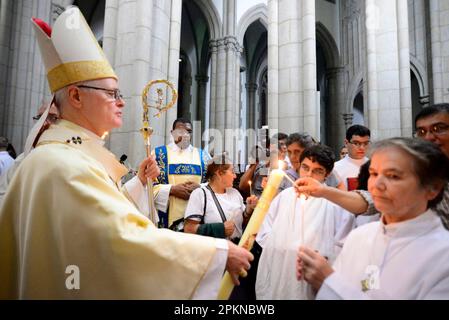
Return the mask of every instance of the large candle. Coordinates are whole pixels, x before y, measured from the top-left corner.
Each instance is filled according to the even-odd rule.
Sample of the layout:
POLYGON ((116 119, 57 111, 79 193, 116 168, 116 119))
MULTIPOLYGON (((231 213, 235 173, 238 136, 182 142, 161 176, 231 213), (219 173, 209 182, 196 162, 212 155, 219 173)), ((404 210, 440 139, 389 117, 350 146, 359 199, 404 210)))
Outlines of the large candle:
MULTIPOLYGON (((256 236, 263 222, 267 212, 273 199, 277 194, 278 189, 285 175, 283 171, 279 169, 276 169, 271 171, 267 184, 263 192, 243 234, 239 243, 239 246, 243 246, 247 243, 246 249, 251 250, 256 236)), ((219 300, 227 300, 232 292, 234 285, 230 275, 227 271, 222 279, 218 297, 219 300)))

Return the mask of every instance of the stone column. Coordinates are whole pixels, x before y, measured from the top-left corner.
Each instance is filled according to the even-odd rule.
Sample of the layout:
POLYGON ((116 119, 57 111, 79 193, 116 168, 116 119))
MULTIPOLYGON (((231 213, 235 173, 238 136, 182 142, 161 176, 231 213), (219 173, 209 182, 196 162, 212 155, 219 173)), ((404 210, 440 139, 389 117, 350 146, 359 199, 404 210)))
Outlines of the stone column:
MULTIPOLYGON (((168 71, 168 75, 167 79, 173 84, 175 88, 178 88, 179 67, 180 45, 181 29, 182 7, 182 0, 171 0, 170 28, 169 39, 169 50, 168 71)), ((178 107, 177 108, 177 104, 167 111, 166 116, 165 137, 165 141, 168 142, 170 138, 173 123, 177 117, 177 111, 178 107)))
POLYGON ((278 1, 269 1, 269 31, 268 35, 269 53, 268 59, 269 95, 269 125, 277 124, 277 128, 272 127, 269 129, 280 129, 288 133, 299 131, 307 131, 318 138, 318 131, 316 119, 316 52, 315 19, 315 0, 298 1, 292 0, 286 0, 278 1), (283 79, 282 83, 277 79, 283 79))
POLYGON ((409 47, 408 42, 407 0, 392 1, 388 0, 366 0, 366 16, 367 64, 367 101, 369 128, 371 129, 373 140, 383 139, 394 136, 411 135, 411 101, 409 47))
POLYGON ((346 129, 344 119, 340 116, 346 113, 344 109, 344 99, 345 95, 344 84, 344 78, 345 74, 344 71, 344 67, 339 67, 337 68, 329 69, 326 75, 328 83, 329 89, 329 99, 330 103, 329 108, 330 123, 328 123, 328 130, 327 134, 328 144, 329 145, 337 147, 342 145, 345 137, 345 133, 346 129))
POLYGON ((198 84, 198 93, 197 91, 198 99, 198 108, 197 113, 198 117, 201 122, 201 134, 203 133, 205 129, 206 111, 206 95, 207 85, 209 81, 209 77, 205 75, 198 75, 194 77, 198 84))
POLYGON ((316 63, 317 59, 316 54, 316 30, 315 7, 315 0, 307 0, 301 1, 302 7, 301 23, 302 45, 302 77, 303 103, 304 112, 303 117, 303 121, 304 131, 313 135, 319 139, 320 137, 320 129, 316 122, 317 115, 317 111, 316 107, 317 103, 317 90, 316 86, 317 82, 316 67, 316 63))
POLYGON ((211 78, 210 101, 210 111, 209 128, 216 128, 216 122, 217 96, 217 70, 218 48, 218 44, 216 40, 211 40, 209 45, 211 56, 211 78))
MULTIPOLYGON (((146 155, 140 129, 142 125, 142 113, 141 94, 144 87, 151 78, 151 69, 152 58, 151 53, 153 30, 153 1, 137 0, 126 1, 122 0, 108 0, 106 4, 106 11, 112 15, 105 14, 105 26, 104 47, 105 53, 111 61, 119 78, 120 87, 125 98, 126 104, 122 128, 112 131, 109 140, 110 148, 116 155, 127 154, 130 165, 136 168, 140 162, 146 155)), ((160 127, 154 122, 150 125, 156 130, 151 143, 155 143, 154 137, 160 135, 160 127)))
POLYGON ((345 132, 353 124, 353 120, 354 114, 352 113, 344 113, 346 114, 342 114, 342 118, 344 122, 345 128, 345 132))
POLYGON ((219 133, 220 137, 215 136, 216 140, 221 142, 214 145, 214 151, 218 153, 226 150, 231 153, 234 148, 233 141, 233 137, 226 136, 226 129, 235 129, 238 125, 240 118, 240 109, 239 105, 240 85, 239 60, 241 49, 235 34, 236 18, 236 11, 235 0, 223 1, 223 16, 225 17, 222 31, 223 37, 211 41, 210 46, 212 54, 212 67, 211 110, 211 115, 210 128, 216 129, 219 133))
POLYGON ((445 0, 429 0, 430 12, 431 36, 431 43, 433 78, 433 97, 434 103, 440 103, 449 101, 449 91, 447 90, 449 87, 449 47, 447 46, 449 30, 449 21, 447 18, 449 14, 449 6, 445 0))
MULTIPOLYGON (((226 104, 226 65, 227 67, 226 58, 226 53, 224 49, 225 45, 224 39, 217 39, 217 68, 216 75, 215 116, 215 129, 221 133, 224 140, 224 130, 226 126, 226 116, 225 112, 226 104)), ((217 144, 215 151, 218 153, 223 151, 224 147, 225 146, 217 144)))
POLYGON ((258 87, 257 83, 250 82, 246 83, 245 87, 247 91, 247 128, 250 129, 256 129, 256 105, 255 103, 256 99, 256 95, 258 87))
POLYGON ((268 0, 268 85, 269 89, 268 94, 268 108, 267 112, 268 120, 268 126, 271 128, 279 128, 279 80, 279 30, 278 7, 278 0, 268 0))
MULTIPOLYGON (((108 0, 106 7, 111 16, 106 15, 105 26, 106 36, 105 50, 108 57, 113 57, 113 64, 120 79, 120 85, 126 100, 127 106, 125 110, 124 124, 120 130, 116 130, 111 134, 110 143, 111 150, 118 155, 126 153, 132 166, 136 167, 145 155, 142 136, 139 131, 142 125, 142 111, 141 94, 144 87, 150 80, 159 79, 168 79, 173 82, 177 83, 181 10, 180 0, 163 1, 143 0, 108 0), (114 12, 117 16, 114 22, 114 12)), ((155 147, 166 143, 167 131, 171 121, 171 112, 159 118, 151 117, 151 126, 154 130, 152 138, 152 146, 155 147)), ((156 110, 151 110, 151 116, 155 114, 156 110)), ((149 99, 155 99, 150 92, 149 99)))
POLYGON ((411 137, 413 133, 412 105, 411 90, 410 58, 409 33, 408 1, 406 0, 397 0, 397 9, 398 29, 399 63, 399 73, 400 95, 401 130, 401 136, 411 137))
POLYGON ((0 135, 6 136, 14 146, 18 153, 22 152, 26 138, 33 124, 32 117, 44 100, 50 103, 51 97, 46 78, 46 73, 31 24, 31 17, 38 17, 52 25, 53 11, 61 10, 49 0, 39 1, 29 1, 19 0, 17 1, 1 1, 0 6, 0 53, 1 57, 0 62, 0 135))

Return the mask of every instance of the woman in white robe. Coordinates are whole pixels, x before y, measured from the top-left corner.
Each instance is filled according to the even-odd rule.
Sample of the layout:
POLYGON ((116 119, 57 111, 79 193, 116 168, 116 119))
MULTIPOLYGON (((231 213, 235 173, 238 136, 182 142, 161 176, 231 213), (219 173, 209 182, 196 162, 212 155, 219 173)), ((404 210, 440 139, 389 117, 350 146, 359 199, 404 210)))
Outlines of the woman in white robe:
POLYGON ((436 146, 428 142, 407 138, 393 138, 378 143, 374 148, 371 160, 368 188, 372 195, 376 207, 382 214, 381 221, 368 224, 353 231, 347 238, 341 253, 332 268, 325 259, 311 249, 303 246, 299 250, 297 264, 297 278, 306 280, 318 292, 317 299, 449 299, 449 233, 444 227, 438 213, 434 209, 440 200, 449 175, 449 161, 436 146))

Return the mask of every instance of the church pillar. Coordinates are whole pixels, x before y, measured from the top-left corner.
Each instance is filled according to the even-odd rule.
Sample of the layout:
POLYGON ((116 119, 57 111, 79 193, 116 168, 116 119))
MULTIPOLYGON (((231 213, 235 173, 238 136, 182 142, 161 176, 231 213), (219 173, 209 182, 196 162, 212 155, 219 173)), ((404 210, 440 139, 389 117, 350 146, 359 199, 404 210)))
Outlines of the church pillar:
POLYGON ((217 96, 217 70, 218 48, 218 42, 215 40, 211 40, 209 46, 211 57, 211 78, 210 101, 210 111, 209 128, 216 128, 216 122, 217 96))
POLYGON ((343 67, 328 69, 326 76, 328 81, 329 93, 329 105, 326 107, 329 109, 327 122, 328 128, 327 137, 328 145, 338 148, 344 141, 346 130, 344 120, 341 115, 346 113, 344 107, 345 92, 344 87, 344 77, 345 75, 343 67))
POLYGON ((430 12, 431 36, 432 67, 433 71, 433 99, 434 103, 440 103, 449 101, 449 91, 445 89, 449 88, 449 48, 447 45, 447 33, 449 29, 449 22, 447 18, 449 11, 449 7, 445 1, 437 0, 429 0, 430 12))
POLYGON ((250 129, 255 129, 256 127, 256 105, 255 103, 256 99, 256 95, 257 89, 258 87, 256 83, 248 82, 250 83, 246 83, 245 87, 247 92, 246 97, 247 95, 247 128, 250 129))
MULTIPOLYGON (((136 167, 146 155, 140 130, 142 123, 142 109, 141 96, 143 88, 150 80, 159 79, 167 79, 177 84, 178 70, 181 9, 181 0, 162 1, 144 0, 107 0, 106 5, 107 12, 105 22, 105 52, 108 57, 113 58, 112 64, 120 80, 120 86, 125 97, 127 111, 124 114, 124 122, 122 128, 112 131, 110 138, 110 148, 117 156, 126 152, 131 166, 136 167)), ((152 108, 150 114, 151 126, 154 130, 151 141, 153 147, 167 143, 168 135, 176 109, 164 114, 159 119, 152 116, 157 112, 152 108)), ((155 94, 149 93, 149 102, 154 104, 155 94)))
POLYGON ((198 75, 194 77, 198 84, 198 109, 197 114, 199 119, 201 123, 201 134, 203 133, 205 129, 206 118, 206 93, 207 85, 209 81, 209 77, 204 75, 198 75))
POLYGON ((0 134, 7 137, 18 153, 22 152, 26 138, 33 124, 32 118, 36 113, 43 101, 50 102, 51 97, 46 78, 46 73, 31 24, 31 17, 38 17, 52 25, 54 19, 62 12, 63 8, 49 0, 41 1, 29 1, 19 0, 17 1, 0 1, 0 8, 0 102, 0 134))
POLYGON ((365 9, 366 15, 367 49, 367 101, 369 128, 371 129, 373 140, 383 139, 394 136, 411 135, 411 103, 409 47, 408 40, 407 0, 390 1, 386 0, 367 0, 365 9))
POLYGON ((269 51, 268 61, 269 73, 269 123, 273 125, 277 122, 278 128, 271 127, 271 129, 279 129, 288 133, 299 131, 306 131, 319 138, 319 128, 316 121, 317 117, 316 66, 316 40, 315 17, 315 0, 297 1, 293 0, 269 1, 269 31, 268 35, 269 51), (275 23, 278 27, 271 30, 275 23), (278 79, 284 79, 280 83, 278 79), (277 110, 277 121, 275 116, 277 110))
MULTIPOLYGON (((168 37, 169 41, 168 74, 167 79, 173 84, 175 88, 178 88, 179 66, 181 36, 182 3, 182 0, 171 0, 171 3, 169 35, 168 37)), ((166 144, 170 139, 173 122, 176 120, 177 116, 178 105, 176 103, 173 107, 166 112, 165 131, 165 138, 166 144)))

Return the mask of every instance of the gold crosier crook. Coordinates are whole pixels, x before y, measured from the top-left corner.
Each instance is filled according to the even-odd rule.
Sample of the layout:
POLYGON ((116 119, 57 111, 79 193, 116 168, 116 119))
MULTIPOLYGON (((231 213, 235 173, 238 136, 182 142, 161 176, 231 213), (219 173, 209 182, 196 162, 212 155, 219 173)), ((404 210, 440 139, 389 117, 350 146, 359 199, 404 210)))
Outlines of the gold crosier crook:
MULTIPOLYGON (((173 84, 166 80, 151 80, 144 88, 142 94, 143 116, 143 125, 140 131, 142 133, 145 145, 147 158, 151 156, 151 143, 150 141, 153 130, 150 126, 149 115, 149 111, 151 107, 159 111, 153 116, 159 118, 163 112, 165 112, 169 109, 176 103, 178 95, 176 90, 173 85, 173 84), (171 91, 172 98, 170 102, 164 105, 163 89, 159 88, 156 89, 157 95, 158 96, 155 107, 148 104, 148 94, 153 86, 159 84, 165 84, 171 91)), ((147 184, 149 213, 149 217, 156 226, 156 215, 153 191, 153 181, 147 177, 147 184)))

